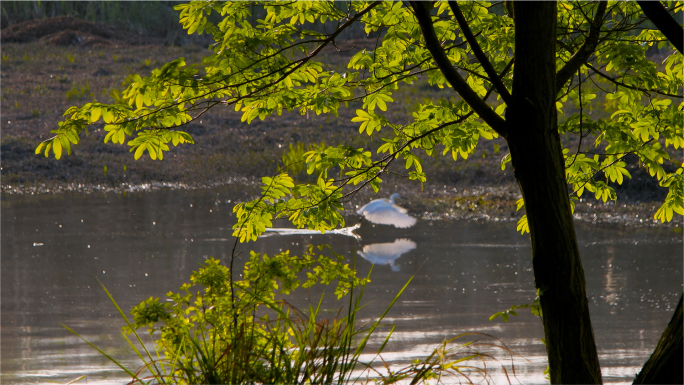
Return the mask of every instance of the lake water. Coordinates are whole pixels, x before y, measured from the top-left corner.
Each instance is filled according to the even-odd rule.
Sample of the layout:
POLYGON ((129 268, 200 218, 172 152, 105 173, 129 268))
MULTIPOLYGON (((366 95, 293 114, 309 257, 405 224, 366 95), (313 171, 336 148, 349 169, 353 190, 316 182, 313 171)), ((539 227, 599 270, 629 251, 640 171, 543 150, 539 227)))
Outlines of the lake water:
MULTIPOLYGON (((86 374, 88 384, 127 382, 120 370, 61 326, 66 324, 132 368, 139 364, 118 332, 122 321, 97 281, 104 284, 125 311, 150 296, 162 297, 189 280, 189 275, 208 255, 227 261, 231 250, 232 200, 245 198, 231 186, 213 190, 166 190, 121 194, 60 194, 52 196, 2 196, 2 302, 1 379, 4 384, 64 382, 86 374)), ((379 313, 411 276, 416 277, 386 319, 397 327, 383 359, 395 365, 421 356, 445 339, 466 332, 484 332, 499 339, 516 354, 514 383, 544 383, 543 373, 546 363, 541 322, 524 310, 509 322, 489 321, 489 316, 517 304, 531 302, 535 296, 528 237, 516 233, 514 223, 420 221, 414 228, 402 229, 365 223, 357 231, 361 240, 339 235, 273 235, 239 247, 245 256, 250 249, 271 255, 286 249, 299 254, 308 244, 328 244, 351 260, 355 256, 359 275, 368 273, 372 260, 376 263, 364 298, 371 304, 365 309, 367 318, 379 313)), ((668 322, 682 290, 682 238, 670 229, 631 229, 613 225, 608 227, 579 223, 577 229, 590 300, 590 309, 605 382, 630 383, 653 349, 668 322)), ((302 291, 294 301, 301 304, 317 300, 319 291, 302 291)))

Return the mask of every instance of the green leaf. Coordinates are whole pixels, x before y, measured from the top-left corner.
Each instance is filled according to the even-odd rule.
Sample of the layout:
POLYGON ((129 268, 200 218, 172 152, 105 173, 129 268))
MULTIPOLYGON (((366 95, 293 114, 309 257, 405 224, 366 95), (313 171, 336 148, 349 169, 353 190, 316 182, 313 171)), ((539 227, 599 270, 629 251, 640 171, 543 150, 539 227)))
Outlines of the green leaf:
POLYGON ((523 215, 518 221, 516 229, 518 231, 520 231, 521 235, 530 232, 528 221, 526 215, 523 215))
POLYGON ((91 114, 90 121, 93 122, 93 123, 98 121, 101 115, 101 113, 102 109, 98 107, 91 109, 91 114))
POLYGON ((136 109, 140 110, 143 106, 144 95, 142 94, 138 94, 137 96, 136 94, 135 101, 136 109))
POLYGON ((520 199, 516 201, 516 211, 518 211, 522 208, 524 207, 524 200, 525 199, 521 198, 520 199))
POLYGON ((60 159, 62 154, 62 146, 60 141, 58 140, 53 140, 52 143, 52 148, 56 159, 60 159))
POLYGON ((137 160, 141 157, 144 151, 147 146, 146 144, 141 144, 143 145, 138 146, 136 150, 134 155, 134 159, 137 160))
POLYGON ((46 144, 46 142, 41 142, 36 149, 35 152, 36 155, 41 153, 41 151, 45 148, 46 144))
POLYGON ((510 153, 507 153, 501 160, 501 170, 505 170, 506 164, 511 161, 511 158, 510 153))

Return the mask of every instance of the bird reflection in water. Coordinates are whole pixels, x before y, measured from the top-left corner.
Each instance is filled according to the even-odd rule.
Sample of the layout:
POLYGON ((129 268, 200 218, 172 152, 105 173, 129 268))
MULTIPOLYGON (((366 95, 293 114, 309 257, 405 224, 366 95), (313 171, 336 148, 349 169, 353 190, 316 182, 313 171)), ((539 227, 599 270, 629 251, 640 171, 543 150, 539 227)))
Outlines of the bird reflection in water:
MULTIPOLYGON (((370 222, 375 224, 392 225, 398 228, 408 228, 414 226, 417 219, 407 214, 407 210, 395 204, 395 199, 401 196, 395 193, 391 195, 389 199, 375 199, 362 207, 356 212, 370 222)), ((390 266, 392 271, 399 271, 400 267, 394 263, 402 255, 416 248, 416 243, 408 239, 397 239, 392 243, 378 243, 365 245, 362 250, 357 252, 360 256, 373 264, 390 266)), ((321 234, 320 231, 305 229, 275 228, 268 228, 261 237, 276 235, 306 235, 321 234)), ((326 231, 325 234, 335 234, 353 237, 360 241, 360 236, 353 232, 361 226, 358 224, 351 227, 326 231)))
POLYGON ((360 241, 360 236, 352 232, 360 227, 360 224, 356 224, 356 225, 339 229, 328 230, 324 232, 317 230, 304 229, 282 228, 269 228, 265 229, 265 233, 259 236, 262 237, 266 237, 274 235, 311 235, 330 234, 334 234, 348 236, 352 237, 360 241))
POLYGON ((389 199, 380 199, 374 200, 365 205, 358 210, 357 213, 365 217, 369 222, 377 224, 392 225, 398 228, 408 228, 414 226, 417 219, 407 214, 407 210, 395 204, 395 199, 401 196, 396 193, 391 195, 389 199))
POLYGON ((359 255, 371 263, 379 265, 389 265, 393 271, 400 271, 400 266, 395 264, 395 261, 404 254, 416 248, 416 243, 408 239, 397 239, 392 243, 378 243, 366 245, 364 246, 362 251, 356 251, 359 255))

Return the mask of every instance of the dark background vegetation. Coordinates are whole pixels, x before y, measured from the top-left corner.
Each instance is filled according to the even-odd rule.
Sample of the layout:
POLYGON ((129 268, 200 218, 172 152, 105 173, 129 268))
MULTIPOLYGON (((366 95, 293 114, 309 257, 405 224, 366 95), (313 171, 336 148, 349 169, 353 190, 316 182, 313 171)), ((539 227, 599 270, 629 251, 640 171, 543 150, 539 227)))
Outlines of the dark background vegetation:
POLYGON ((2 29, 30 20, 37 20, 62 16, 70 16, 95 23, 102 24, 131 33, 153 37, 165 37, 182 32, 182 28, 178 22, 178 14, 173 8, 179 2, 169 1, 57 1, 4 1, 1 5, 2 9, 0 24, 2 29))
MULTIPOLYGON (((288 149, 323 142, 329 145, 348 143, 358 147, 375 148, 381 143, 379 138, 358 134, 358 125, 350 121, 359 105, 340 109, 340 117, 301 115, 296 111, 247 124, 240 121, 241 114, 230 108, 217 108, 186 128, 197 144, 174 147, 161 162, 144 158, 135 161, 125 145, 104 144, 102 126, 92 126, 70 155, 58 160, 33 154, 38 143, 48 137, 68 107, 93 101, 114 102, 128 83, 130 74, 147 75, 153 69, 179 57, 185 57, 188 63, 200 63, 212 40, 206 36, 188 36, 181 27, 172 1, 138 2, 89 2, 85 1, 27 2, 2 1, 1 6, 2 43, 1 96, 2 119, 1 123, 2 191, 8 193, 59 191, 65 189, 107 188, 124 190, 132 186, 149 183, 181 187, 200 187, 242 181, 247 188, 255 188, 259 177, 274 174, 288 149)), ((519 196, 510 165, 503 172, 498 164, 507 151, 505 140, 482 141, 469 160, 453 161, 450 156, 423 157, 429 182, 422 186, 407 179, 401 165, 396 165, 384 179, 386 183, 381 196, 397 191, 410 198, 412 211, 427 213, 457 212, 461 215, 494 215, 515 218, 514 200, 519 196)), ((580 205, 577 213, 614 212, 616 208, 627 212, 651 210, 668 193, 631 158, 629 169, 634 178, 618 188, 618 205, 580 205)), ((407 122, 414 107, 425 100, 439 97, 454 98, 454 92, 431 87, 424 79, 409 87, 405 86, 394 93, 387 116, 396 123, 407 122)), ((368 35, 360 28, 353 28, 321 57, 330 70, 343 71, 350 56, 363 47, 374 48, 378 35, 368 35)), ((375 194, 364 190, 354 202, 364 202, 375 194)), ((315 30, 330 30, 333 25, 314 25, 315 30)), ((263 10, 254 7, 254 19, 262 17, 263 10)), ((297 179, 307 179, 306 172, 296 173, 297 179)), ((594 113, 602 114, 600 105, 594 113)), ((570 140, 565 146, 574 148, 570 140)), ((675 169, 674 162, 666 168, 675 169)))

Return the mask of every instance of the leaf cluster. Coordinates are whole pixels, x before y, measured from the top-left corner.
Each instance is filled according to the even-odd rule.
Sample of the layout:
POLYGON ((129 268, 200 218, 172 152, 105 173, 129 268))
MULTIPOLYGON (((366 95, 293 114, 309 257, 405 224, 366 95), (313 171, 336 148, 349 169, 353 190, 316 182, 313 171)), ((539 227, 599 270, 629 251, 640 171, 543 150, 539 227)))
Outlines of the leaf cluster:
MULTIPOLYGON (((352 2, 343 10, 333 2, 260 2, 266 17, 251 22, 251 3, 207 1, 178 5, 180 20, 189 33, 208 33, 215 41, 202 63, 188 65, 183 58, 167 63, 147 77, 134 76, 116 105, 92 103, 69 109, 52 138, 40 144, 35 152, 60 157, 89 125, 104 120, 108 134, 104 140, 129 145, 137 160, 146 150, 151 159, 161 159, 169 144, 193 143, 193 138, 179 129, 216 106, 230 106, 241 113, 243 123, 286 112, 338 115, 339 107, 355 105, 356 112, 351 121, 358 124, 360 135, 379 135, 383 143, 376 149, 355 148, 347 145, 318 147, 288 160, 288 164, 303 164, 316 183, 297 183, 285 173, 263 179, 264 197, 234 207, 239 220, 234 233, 242 241, 254 240, 275 218, 288 217, 298 227, 327 230, 344 223, 341 203, 366 185, 378 191, 383 173, 392 172, 392 163, 400 163, 410 179, 423 183, 427 180, 423 167, 424 157, 448 156, 455 160, 468 159, 482 140, 490 140, 505 134, 505 116, 515 65, 515 19, 495 3, 476 1, 454 5, 443 1, 435 3, 429 18, 442 53, 464 82, 456 86, 449 81, 430 50, 414 9, 402 2, 352 2), (336 47, 340 34, 357 23, 367 32, 377 32, 375 47, 360 49, 349 58, 344 72, 336 72, 321 61, 321 53, 336 47), (398 89, 414 87, 421 78, 438 89, 452 87, 460 97, 440 97, 417 104, 408 121, 391 114, 398 89), (322 24, 324 32, 310 28, 315 23, 322 24)), ((663 165, 673 158, 671 151, 684 147, 682 85, 684 81, 682 55, 674 50, 662 63, 655 63, 645 52, 651 47, 666 48, 667 41, 659 30, 648 27, 637 3, 570 2, 558 4, 557 55, 559 133, 579 145, 564 150, 567 182, 576 200, 587 191, 602 202, 618 199, 613 186, 631 177, 624 157, 634 153, 640 164, 670 192, 655 216, 657 220, 671 220, 673 213, 681 213, 681 169, 669 173, 663 165), (589 114, 602 103, 609 115, 589 114)), ((670 2, 669 9, 681 9, 681 2, 670 2)), ((504 169, 511 155, 505 154, 500 165, 504 169)), ((526 232, 522 221, 517 230, 526 232)))
POLYGON ((537 296, 533 302, 529 304, 525 304, 515 305, 511 306, 510 309, 500 312, 498 312, 490 316, 489 320, 492 321, 499 317, 505 322, 509 321, 509 315, 518 316, 516 310, 525 308, 530 309, 531 315, 538 317, 542 317, 542 310, 540 302, 540 298, 537 296))

